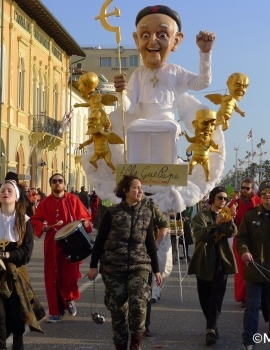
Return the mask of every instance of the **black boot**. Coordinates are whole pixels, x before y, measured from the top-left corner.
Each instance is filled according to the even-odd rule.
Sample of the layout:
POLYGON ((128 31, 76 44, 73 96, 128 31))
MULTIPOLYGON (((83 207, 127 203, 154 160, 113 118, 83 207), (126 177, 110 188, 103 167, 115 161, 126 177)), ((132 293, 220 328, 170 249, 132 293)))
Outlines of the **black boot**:
POLYGON ((123 345, 125 344, 115 344, 115 349, 118 350, 127 350, 127 346, 129 346, 127 344, 123 345))
POLYGON ((23 335, 13 334, 13 343, 12 350, 24 350, 23 337, 23 335))
POLYGON ((147 326, 146 324, 145 328, 145 332, 143 334, 144 337, 151 337, 151 332, 148 324, 147 326))
POLYGON ((130 350, 142 350, 141 343, 141 336, 133 334, 131 334, 131 337, 130 350))

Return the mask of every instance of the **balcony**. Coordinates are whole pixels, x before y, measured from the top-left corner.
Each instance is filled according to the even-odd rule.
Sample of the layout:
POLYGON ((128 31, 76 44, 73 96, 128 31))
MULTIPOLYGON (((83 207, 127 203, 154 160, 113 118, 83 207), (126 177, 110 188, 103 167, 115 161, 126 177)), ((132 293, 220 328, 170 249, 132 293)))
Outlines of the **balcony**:
POLYGON ((61 122, 42 114, 40 115, 33 116, 32 121, 32 130, 30 136, 29 135, 31 145, 35 145, 42 149, 48 148, 49 152, 53 150, 61 144, 63 134, 60 130, 61 122))

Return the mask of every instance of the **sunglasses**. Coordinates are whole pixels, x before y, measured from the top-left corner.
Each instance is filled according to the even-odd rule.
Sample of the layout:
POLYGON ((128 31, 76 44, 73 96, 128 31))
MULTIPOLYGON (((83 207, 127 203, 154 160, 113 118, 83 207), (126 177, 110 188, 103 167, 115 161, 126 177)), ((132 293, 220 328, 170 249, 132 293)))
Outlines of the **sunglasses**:
POLYGON ((223 200, 228 201, 228 197, 218 196, 215 197, 219 199, 219 200, 223 200))
POLYGON ((263 190, 259 193, 262 195, 270 194, 270 189, 268 190, 263 190))
POLYGON ((56 184, 58 182, 60 184, 64 183, 64 180, 62 179, 52 179, 51 182, 52 184, 56 184))
POLYGON ((248 191, 251 190, 251 187, 249 187, 241 186, 241 189, 244 190, 248 191))

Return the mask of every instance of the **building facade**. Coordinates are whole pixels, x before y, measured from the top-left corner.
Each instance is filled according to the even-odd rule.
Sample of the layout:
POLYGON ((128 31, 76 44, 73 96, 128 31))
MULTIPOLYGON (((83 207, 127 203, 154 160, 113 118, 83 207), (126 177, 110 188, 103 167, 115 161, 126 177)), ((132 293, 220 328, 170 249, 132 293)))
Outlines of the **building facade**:
POLYGON ((32 0, 4 0, 1 11, 3 19, 1 41, 0 83, 1 107, 0 111, 1 133, 0 155, 1 159, 1 181, 3 181, 6 171, 13 171, 19 174, 19 179, 29 179, 31 187, 40 187, 46 194, 50 192, 48 180, 52 173, 59 172, 68 177, 67 133, 62 133, 60 128, 63 116, 70 109, 69 96, 69 83, 70 59, 72 55, 84 57, 84 52, 57 20, 40 1, 32 0))
POLYGON ((119 74, 120 65, 119 64, 119 50, 120 52, 121 72, 127 74, 127 79, 129 79, 134 70, 140 65, 143 64, 139 53, 135 47, 131 48, 124 46, 120 46, 120 50, 116 47, 110 48, 103 47, 97 46, 99 47, 82 47, 83 50, 86 56, 84 60, 77 64, 77 67, 86 71, 90 71, 94 72, 98 75, 103 75, 109 82, 113 82, 115 74, 119 74))

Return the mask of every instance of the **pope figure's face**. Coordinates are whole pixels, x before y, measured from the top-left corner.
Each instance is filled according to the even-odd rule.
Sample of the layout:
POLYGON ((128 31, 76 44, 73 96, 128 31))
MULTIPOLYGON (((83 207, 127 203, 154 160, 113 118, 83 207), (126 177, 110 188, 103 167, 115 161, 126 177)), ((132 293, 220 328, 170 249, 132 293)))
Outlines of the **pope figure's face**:
POLYGON ((184 35, 180 32, 176 32, 175 27, 175 21, 170 17, 166 15, 162 14, 154 13, 156 14, 151 14, 144 17, 140 20, 137 26, 137 32, 133 33, 133 37, 137 46, 137 48, 140 53, 142 57, 143 62, 146 67, 153 69, 157 69, 166 63, 166 61, 171 51, 175 51, 180 43, 182 42, 184 35))
POLYGON ((249 85, 249 80, 247 76, 243 74, 235 74, 231 76, 228 81, 228 86, 230 94, 237 100, 240 101, 243 97, 244 96, 249 85))

